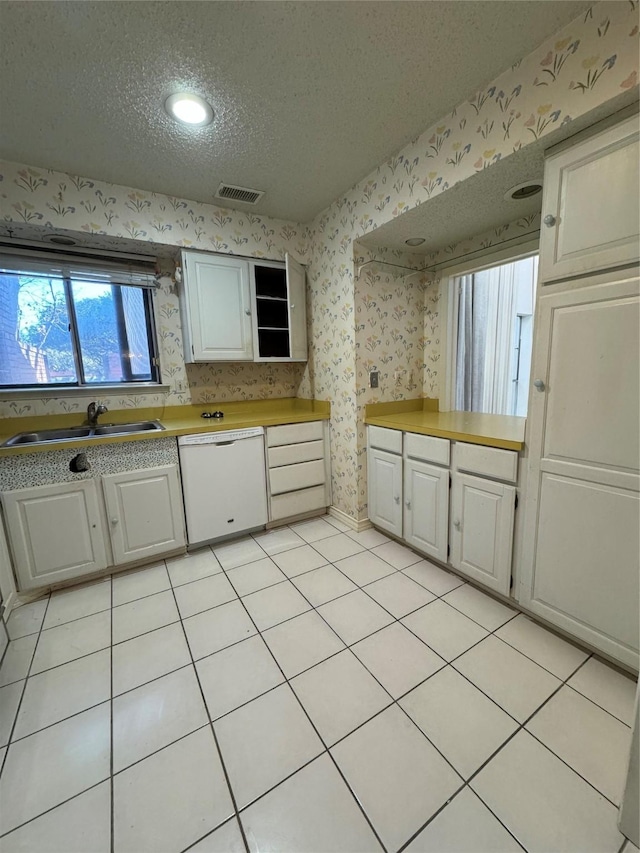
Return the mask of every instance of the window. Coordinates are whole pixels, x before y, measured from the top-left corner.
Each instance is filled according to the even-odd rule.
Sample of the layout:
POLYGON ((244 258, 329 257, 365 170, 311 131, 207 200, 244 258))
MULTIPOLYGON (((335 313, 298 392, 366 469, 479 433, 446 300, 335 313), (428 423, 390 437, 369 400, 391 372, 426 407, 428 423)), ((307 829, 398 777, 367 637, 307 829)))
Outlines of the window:
POLYGON ((13 259, 2 258, 0 265, 0 386, 7 388, 116 385, 120 383, 159 382, 153 319, 152 290, 153 277, 149 275, 133 275, 129 272, 91 267, 74 264, 71 268, 46 270, 46 265, 40 262, 29 265, 23 258, 20 264, 13 259))
POLYGON ((453 293, 453 307, 451 329, 453 339, 449 353, 452 366, 449 382, 451 409, 492 414, 526 416, 530 376, 534 307, 538 260, 537 254, 527 257, 450 276, 453 293))

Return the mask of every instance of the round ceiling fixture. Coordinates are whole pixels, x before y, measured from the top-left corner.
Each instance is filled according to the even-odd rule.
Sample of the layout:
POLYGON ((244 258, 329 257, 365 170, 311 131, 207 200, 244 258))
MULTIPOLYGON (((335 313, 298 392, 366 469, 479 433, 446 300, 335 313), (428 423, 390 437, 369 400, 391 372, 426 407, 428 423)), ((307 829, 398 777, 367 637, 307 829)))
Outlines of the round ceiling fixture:
POLYGON ((182 124, 193 127, 202 127, 208 125, 213 121, 214 113, 213 109, 209 103, 200 96, 188 93, 176 93, 169 96, 165 102, 165 109, 171 117, 182 124))
POLYGON ((510 188, 504 195, 505 200, 524 200, 536 195, 542 191, 542 184, 538 181, 530 180, 510 188))
POLYGON ((68 246, 72 246, 76 245, 77 241, 65 235, 59 234, 51 234, 43 237, 43 240, 59 245, 68 246))
POLYGON ((405 240, 405 244, 409 246, 414 247, 421 245, 425 242, 425 238, 416 237, 414 238, 410 238, 405 240))

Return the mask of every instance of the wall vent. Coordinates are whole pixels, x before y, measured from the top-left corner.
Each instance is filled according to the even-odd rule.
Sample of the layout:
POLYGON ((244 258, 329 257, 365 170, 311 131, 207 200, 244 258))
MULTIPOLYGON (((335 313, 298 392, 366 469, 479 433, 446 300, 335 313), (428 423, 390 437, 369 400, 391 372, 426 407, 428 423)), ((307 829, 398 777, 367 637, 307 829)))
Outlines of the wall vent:
POLYGON ((216 193, 215 197, 228 200, 250 204, 255 204, 265 195, 263 191, 221 183, 216 193))

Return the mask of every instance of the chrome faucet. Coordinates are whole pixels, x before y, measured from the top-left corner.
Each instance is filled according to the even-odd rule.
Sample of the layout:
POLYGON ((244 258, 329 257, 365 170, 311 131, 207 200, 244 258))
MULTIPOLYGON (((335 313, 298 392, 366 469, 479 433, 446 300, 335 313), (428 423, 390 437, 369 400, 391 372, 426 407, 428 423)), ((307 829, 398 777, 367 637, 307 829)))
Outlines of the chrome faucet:
POLYGON ((87 406, 87 422, 89 426, 94 427, 98 426, 98 417, 104 414, 108 411, 107 407, 101 404, 99 405, 94 401, 87 406))

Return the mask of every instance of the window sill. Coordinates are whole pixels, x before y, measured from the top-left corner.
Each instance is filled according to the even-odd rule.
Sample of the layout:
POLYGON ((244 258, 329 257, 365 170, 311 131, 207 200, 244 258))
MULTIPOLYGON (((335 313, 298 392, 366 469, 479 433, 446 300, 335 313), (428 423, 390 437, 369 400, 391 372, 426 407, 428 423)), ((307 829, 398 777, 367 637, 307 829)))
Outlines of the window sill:
POLYGON ((120 383, 112 385, 86 386, 80 387, 51 387, 53 386, 30 388, 10 388, 0 389, 0 400, 13 399, 30 399, 43 398, 52 399, 67 397, 84 397, 98 399, 104 395, 125 394, 166 394, 171 390, 169 385, 152 383, 120 383))

